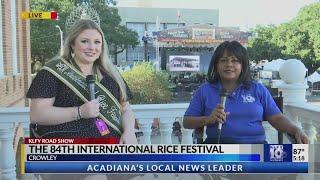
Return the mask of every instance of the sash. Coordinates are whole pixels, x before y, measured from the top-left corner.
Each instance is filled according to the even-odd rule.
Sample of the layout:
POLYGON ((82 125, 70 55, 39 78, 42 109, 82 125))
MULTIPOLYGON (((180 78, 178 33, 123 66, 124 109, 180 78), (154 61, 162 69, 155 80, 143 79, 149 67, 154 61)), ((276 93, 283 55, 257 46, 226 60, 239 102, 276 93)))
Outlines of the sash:
MULTIPOLYGON (((51 73, 61 81, 68 87, 80 98, 85 102, 88 102, 89 93, 88 90, 85 76, 81 75, 83 74, 64 59, 58 59, 47 62, 43 68, 51 73)), ((103 85, 96 81, 95 84, 95 96, 98 97, 100 105, 100 112, 99 116, 110 128, 114 129, 117 135, 121 136, 121 125, 120 121, 121 115, 121 106, 117 100, 103 85)))

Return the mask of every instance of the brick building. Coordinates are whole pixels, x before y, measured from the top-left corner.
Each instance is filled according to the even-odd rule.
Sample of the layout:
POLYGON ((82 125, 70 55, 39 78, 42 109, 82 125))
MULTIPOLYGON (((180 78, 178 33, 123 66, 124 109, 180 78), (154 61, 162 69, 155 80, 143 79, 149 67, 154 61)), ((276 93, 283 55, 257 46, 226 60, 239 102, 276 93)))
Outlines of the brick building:
POLYGON ((29 10, 29 0, 0 0, 0 15, 1 13, 0 22, 1 25, 0 30, 0 107, 27 106, 29 102, 25 99, 25 95, 31 82, 31 62, 30 39, 30 24, 28 20, 22 20, 20 17, 20 12, 29 10))

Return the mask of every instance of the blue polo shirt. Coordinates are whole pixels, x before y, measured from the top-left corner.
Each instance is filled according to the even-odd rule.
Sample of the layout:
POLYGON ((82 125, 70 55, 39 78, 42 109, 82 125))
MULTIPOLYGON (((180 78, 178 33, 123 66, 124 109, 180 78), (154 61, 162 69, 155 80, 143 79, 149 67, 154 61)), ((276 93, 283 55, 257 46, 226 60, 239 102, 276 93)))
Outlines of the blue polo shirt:
MULTIPOLYGON (((252 143, 256 143, 266 141, 265 133, 262 122, 265 117, 272 116, 281 113, 269 92, 262 84, 253 81, 249 89, 247 89, 241 84, 232 92, 227 97, 225 107, 225 111, 230 113, 227 117, 225 122, 222 127, 221 134, 221 139, 231 139, 236 143, 242 144, 245 143, 249 144, 252 143)), ((220 93, 222 88, 221 83, 217 82, 213 84, 206 82, 199 87, 193 96, 185 115, 186 116, 209 116, 217 105, 220 103, 220 93)), ((216 124, 207 125, 206 133, 208 138, 217 138, 217 122, 216 124)))

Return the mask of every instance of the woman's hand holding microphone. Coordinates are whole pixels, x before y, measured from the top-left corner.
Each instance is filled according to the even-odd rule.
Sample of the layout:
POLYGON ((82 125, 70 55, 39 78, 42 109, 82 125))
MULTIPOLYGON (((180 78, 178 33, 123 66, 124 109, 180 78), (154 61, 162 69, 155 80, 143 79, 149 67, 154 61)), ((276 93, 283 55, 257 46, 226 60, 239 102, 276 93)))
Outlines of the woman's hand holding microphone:
POLYGON ((223 106, 220 104, 218 104, 215 109, 214 109, 210 115, 211 116, 207 116, 207 118, 205 120, 205 125, 216 124, 214 123, 219 123, 223 124, 226 120, 227 115, 231 114, 229 112, 225 112, 223 106))
POLYGON ((99 116, 100 112, 99 111, 99 106, 100 106, 98 98, 93 100, 92 100, 85 103, 79 107, 80 114, 81 118, 87 119, 91 118, 95 118, 99 116))

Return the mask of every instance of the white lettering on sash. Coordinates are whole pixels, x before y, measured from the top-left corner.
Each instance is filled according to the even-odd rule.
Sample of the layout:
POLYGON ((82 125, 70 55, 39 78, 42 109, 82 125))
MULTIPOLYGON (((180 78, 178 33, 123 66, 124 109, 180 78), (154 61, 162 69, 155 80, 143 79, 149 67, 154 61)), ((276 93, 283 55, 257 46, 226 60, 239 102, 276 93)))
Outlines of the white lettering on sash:
POLYGON ((57 70, 61 72, 62 73, 69 68, 67 65, 60 62, 61 63, 56 64, 57 70))
POLYGON ((118 111, 116 107, 114 106, 109 107, 109 106, 106 101, 106 97, 103 95, 99 95, 98 98, 100 106, 102 109, 107 110, 106 112, 114 121, 118 121, 118 119, 116 113, 118 111))

